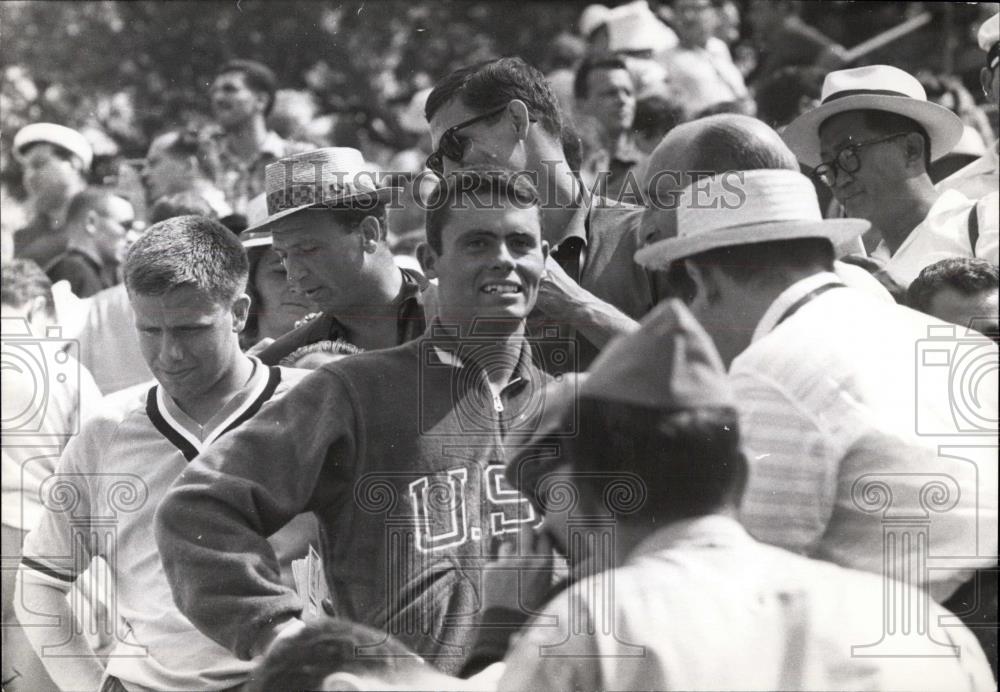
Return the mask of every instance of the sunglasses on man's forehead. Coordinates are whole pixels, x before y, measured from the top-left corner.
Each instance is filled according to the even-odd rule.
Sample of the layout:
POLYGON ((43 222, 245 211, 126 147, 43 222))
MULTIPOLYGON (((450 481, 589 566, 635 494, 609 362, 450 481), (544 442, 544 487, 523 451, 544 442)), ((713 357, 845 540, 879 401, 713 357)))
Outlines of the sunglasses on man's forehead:
POLYGON ((427 158, 425 163, 426 167, 439 176, 444 175, 443 161, 446 157, 458 163, 462 162, 468 144, 468 140, 458 136, 458 132, 476 123, 497 116, 506 109, 508 104, 505 104, 485 113, 459 123, 449 128, 442 134, 436 150, 427 158))

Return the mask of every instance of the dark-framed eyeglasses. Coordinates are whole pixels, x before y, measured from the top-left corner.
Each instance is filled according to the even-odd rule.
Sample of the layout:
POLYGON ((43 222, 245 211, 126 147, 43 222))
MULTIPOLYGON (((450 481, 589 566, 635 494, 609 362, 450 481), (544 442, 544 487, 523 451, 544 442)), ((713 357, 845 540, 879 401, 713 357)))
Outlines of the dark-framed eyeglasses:
POLYGON ((443 162, 445 157, 459 163, 462 161, 468 144, 468 140, 458 136, 458 132, 478 122, 494 117, 504 111, 509 104, 505 104, 485 113, 452 126, 442 133, 437 149, 426 158, 425 166, 440 177, 444 173, 443 162))
POLYGON ((813 174, 829 187, 834 187, 837 176, 838 170, 848 174, 857 173, 861 167, 861 163, 858 152, 865 147, 887 141, 910 133, 901 132, 888 135, 883 137, 848 145, 838 151, 833 160, 821 162, 814 170, 813 174))

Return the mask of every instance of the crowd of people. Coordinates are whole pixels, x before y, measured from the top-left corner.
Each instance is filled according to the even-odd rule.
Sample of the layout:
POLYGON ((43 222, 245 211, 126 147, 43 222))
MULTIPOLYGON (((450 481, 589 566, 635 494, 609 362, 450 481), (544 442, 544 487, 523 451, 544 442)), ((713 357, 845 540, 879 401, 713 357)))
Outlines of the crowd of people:
POLYGON ((1000 190, 995 117, 1000 88, 1000 13, 978 28, 984 109, 957 80, 864 61, 801 20, 796 3, 751 1, 747 20, 771 49, 750 56, 740 50, 736 2, 673 0, 669 25, 640 0, 615 7, 589 6, 545 73, 515 56, 462 65, 413 97, 404 116, 420 142, 380 167, 368 151, 282 136, 271 127, 280 84, 269 67, 245 58, 222 64, 205 97, 216 124, 207 130, 179 126, 153 138, 133 184, 91 185, 93 145, 65 124, 33 122, 12 138, 30 204, 23 228, 3 227, 3 690, 550 689, 996 689, 1000 190))

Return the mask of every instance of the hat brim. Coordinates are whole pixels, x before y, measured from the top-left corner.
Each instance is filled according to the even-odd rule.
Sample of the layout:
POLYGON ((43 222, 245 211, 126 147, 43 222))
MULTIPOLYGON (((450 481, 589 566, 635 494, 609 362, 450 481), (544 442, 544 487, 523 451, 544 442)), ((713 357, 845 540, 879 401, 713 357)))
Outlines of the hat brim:
POLYGON ((651 269, 667 269, 674 261, 719 248, 802 238, 822 238, 830 240, 835 247, 859 236, 870 228, 871 224, 863 219, 833 219, 816 221, 794 221, 759 223, 740 225, 686 237, 677 237, 661 240, 639 250, 634 257, 635 261, 642 266, 651 269))
POLYGON ((374 201, 381 203, 387 203, 397 195, 403 192, 403 188, 397 187, 383 187, 376 190, 356 193, 342 197, 329 199, 317 204, 307 204, 289 208, 270 215, 254 224, 247 227, 243 232, 258 231, 282 219, 305 210, 310 209, 344 208, 360 202, 370 203, 374 201))
POLYGON ((870 94, 858 94, 837 99, 805 113, 794 120, 782 131, 781 136, 802 164, 814 169, 822 162, 819 129, 826 120, 840 113, 858 110, 875 110, 898 114, 918 122, 926 131, 931 143, 930 157, 933 162, 951 151, 961 139, 963 128, 961 119, 946 108, 937 104, 908 97, 870 94))

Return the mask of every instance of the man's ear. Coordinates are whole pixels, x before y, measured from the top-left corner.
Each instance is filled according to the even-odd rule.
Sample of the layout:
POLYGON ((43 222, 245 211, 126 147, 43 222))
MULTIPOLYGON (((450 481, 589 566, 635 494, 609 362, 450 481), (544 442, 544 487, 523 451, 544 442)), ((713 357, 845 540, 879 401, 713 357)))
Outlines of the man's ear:
POLYGON ((979 74, 981 87, 984 95, 989 99, 991 95, 990 91, 992 83, 992 70, 988 67, 982 67, 979 74))
POLYGON ((698 296, 709 302, 718 295, 718 286, 711 270, 705 269, 690 260, 686 259, 682 262, 694 286, 695 291, 692 299, 698 296))
POLYGON ((416 249, 416 253, 418 261, 425 276, 429 279, 437 279, 438 275, 436 269, 436 265, 438 258, 437 253, 431 248, 429 244, 425 242, 421 242, 416 249))
POLYGON ((96 223, 99 216, 96 210, 92 209, 87 212, 84 229, 89 235, 96 235, 97 231, 96 223))
POLYGON ((541 244, 541 248, 543 257, 543 261, 547 260, 550 254, 550 247, 548 242, 542 239, 541 244))
POLYGON ((237 298, 234 302, 231 309, 233 317, 233 331, 239 334, 243 330, 248 319, 251 302, 250 296, 245 293, 237 298))
POLYGON ((514 99, 508 105, 508 111, 515 129, 515 135, 518 140, 524 140, 527 135, 528 128, 530 124, 530 114, 527 105, 519 99, 514 99))
POLYGON ((358 691, 366 689, 361 679, 357 676, 353 674, 345 672, 337 672, 329 675, 323 680, 321 688, 324 690, 337 691, 358 691))
POLYGON ((39 336, 44 335, 44 326, 49 322, 49 308, 47 299, 43 296, 37 296, 28 302, 25 311, 25 318, 33 328, 38 327, 40 331, 39 336))
POLYGON ((363 250, 368 253, 374 253, 377 249, 379 242, 383 240, 385 235, 383 226, 375 216, 367 216, 360 222, 359 229, 361 234, 363 250))
POLYGON ((905 136, 904 140, 907 165, 919 162, 923 166, 926 159, 925 158, 925 149, 927 142, 924 137, 916 133, 910 133, 905 136))

